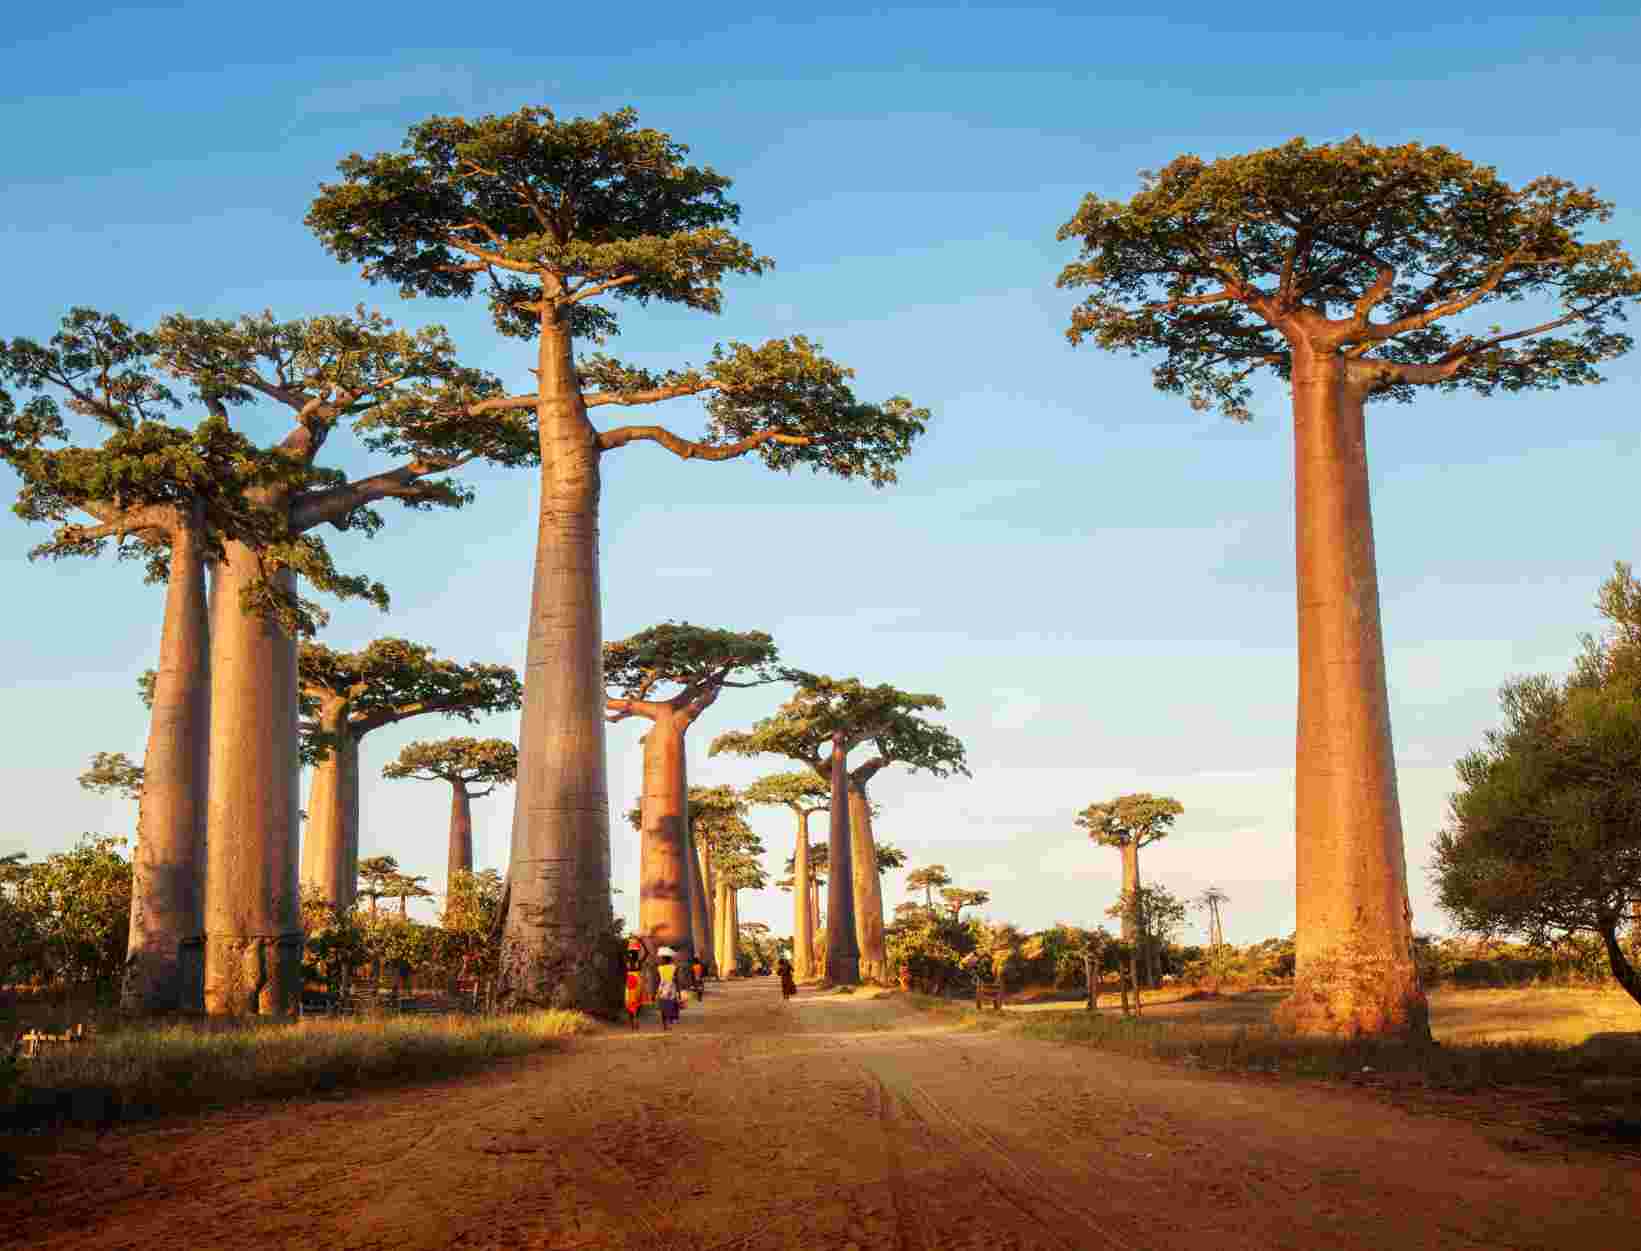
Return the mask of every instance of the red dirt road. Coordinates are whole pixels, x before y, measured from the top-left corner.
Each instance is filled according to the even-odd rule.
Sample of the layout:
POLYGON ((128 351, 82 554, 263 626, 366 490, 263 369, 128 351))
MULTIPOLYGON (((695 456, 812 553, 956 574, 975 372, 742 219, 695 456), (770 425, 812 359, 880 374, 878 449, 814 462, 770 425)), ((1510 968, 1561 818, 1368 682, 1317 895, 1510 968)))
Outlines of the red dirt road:
POLYGON ((611 1248, 678 1251, 1028 1251, 1184 1251, 1399 1251, 1414 1248, 1610 1251, 1641 1245, 1641 1169, 1623 1160, 1484 1129, 1448 1118, 1410 1115, 1357 1093, 1216 1078, 1079 1048, 950 1029, 896 1000, 807 995, 783 1006, 773 978, 712 991, 673 1032, 606 1033, 481 1076, 421 1089, 281 1105, 83 1139, 32 1163, 45 1177, 26 1191, 0 1192, 0 1245, 23 1248, 260 1251, 264 1248, 611 1248))

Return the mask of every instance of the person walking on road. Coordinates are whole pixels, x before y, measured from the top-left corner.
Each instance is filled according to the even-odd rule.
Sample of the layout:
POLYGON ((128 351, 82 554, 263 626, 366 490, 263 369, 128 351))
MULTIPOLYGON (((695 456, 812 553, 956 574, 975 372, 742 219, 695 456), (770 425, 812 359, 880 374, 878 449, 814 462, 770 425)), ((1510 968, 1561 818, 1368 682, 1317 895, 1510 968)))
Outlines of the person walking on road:
POLYGON ((782 956, 777 967, 784 1001, 796 996, 797 990, 794 979, 792 965, 788 959, 782 956))
POLYGON ((644 967, 647 950, 642 937, 634 936, 629 939, 624 955, 625 1006, 632 1030, 637 1030, 639 1014, 645 1000, 644 967))
POLYGON ((691 960, 690 969, 694 984, 694 988, 698 1002, 704 999, 706 967, 700 955, 694 955, 691 960))
POLYGON ((658 966, 658 979, 657 1000, 663 1031, 677 1022, 682 995, 678 981, 678 967, 675 963, 675 954, 670 947, 662 946, 657 950, 658 966))

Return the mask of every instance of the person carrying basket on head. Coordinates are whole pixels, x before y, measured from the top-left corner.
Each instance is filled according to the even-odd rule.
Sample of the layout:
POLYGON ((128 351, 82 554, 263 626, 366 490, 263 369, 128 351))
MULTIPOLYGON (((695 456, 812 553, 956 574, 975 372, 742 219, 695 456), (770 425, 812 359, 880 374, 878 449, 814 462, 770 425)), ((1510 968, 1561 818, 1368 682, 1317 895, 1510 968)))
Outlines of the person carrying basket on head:
POLYGON ((690 967, 698 1002, 704 999, 704 989, 706 970, 706 966, 700 955, 696 954, 692 956, 690 967))
POLYGON ((682 994, 678 979, 679 968, 675 962, 675 953, 671 947, 661 945, 656 952, 658 963, 658 987, 656 996, 663 1029, 667 1029, 678 1020, 682 994))
POLYGON ((632 1029, 637 1030, 640 1010, 646 998, 644 980, 644 963, 649 950, 640 936, 632 936, 628 942, 623 956, 625 991, 625 1006, 632 1029))

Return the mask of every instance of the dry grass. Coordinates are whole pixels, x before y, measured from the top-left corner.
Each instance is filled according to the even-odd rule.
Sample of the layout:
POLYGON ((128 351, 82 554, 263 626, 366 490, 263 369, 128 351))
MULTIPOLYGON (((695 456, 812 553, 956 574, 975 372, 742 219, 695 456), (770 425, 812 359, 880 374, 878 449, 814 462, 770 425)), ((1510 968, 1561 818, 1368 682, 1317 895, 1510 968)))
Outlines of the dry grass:
POLYGON ((568 1036, 595 1028, 589 1018, 575 1012, 545 1012, 493 1018, 394 1018, 347 1020, 306 1020, 296 1024, 248 1023, 213 1028, 191 1023, 122 1028, 82 1045, 52 1048, 37 1059, 21 1061, 20 1081, 7 1102, 0 1095, 0 1118, 18 1127, 58 1123, 99 1124, 209 1108, 250 1099, 296 1097, 370 1086, 437 1080, 478 1068, 499 1059, 549 1049, 568 1036))

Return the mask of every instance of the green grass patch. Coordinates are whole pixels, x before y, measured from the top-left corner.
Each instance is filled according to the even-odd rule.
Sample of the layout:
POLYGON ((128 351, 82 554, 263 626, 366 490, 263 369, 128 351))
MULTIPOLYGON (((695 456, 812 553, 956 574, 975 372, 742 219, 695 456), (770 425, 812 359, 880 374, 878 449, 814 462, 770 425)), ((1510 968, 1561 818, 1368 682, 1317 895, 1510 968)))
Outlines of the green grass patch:
POLYGON ((55 1124, 102 1124, 207 1109, 245 1100, 319 1095, 364 1087, 433 1081, 473 1070, 503 1058, 551 1049, 569 1036, 594 1028, 590 1018, 576 1012, 549 1011, 491 1018, 394 1018, 351 1020, 306 1020, 299 1023, 188 1023, 126 1027, 83 1044, 50 1048, 37 1058, 21 1062, 11 1089, 0 1096, 0 1124, 22 1129, 55 1124))
POLYGON ((1022 1037, 1086 1045, 1144 1059, 1159 1060, 1203 1068, 1327 1079, 1358 1079, 1366 1074, 1411 1077, 1432 1088, 1465 1092, 1503 1086, 1576 1083, 1588 1079, 1641 1079, 1641 1047, 1516 1040, 1434 1044, 1304 1039, 1281 1034, 1272 1026, 1217 1026, 1127 1018, 1114 1013, 1044 1012, 1017 1016, 1011 1025, 1022 1037))

